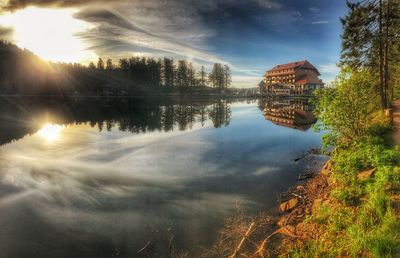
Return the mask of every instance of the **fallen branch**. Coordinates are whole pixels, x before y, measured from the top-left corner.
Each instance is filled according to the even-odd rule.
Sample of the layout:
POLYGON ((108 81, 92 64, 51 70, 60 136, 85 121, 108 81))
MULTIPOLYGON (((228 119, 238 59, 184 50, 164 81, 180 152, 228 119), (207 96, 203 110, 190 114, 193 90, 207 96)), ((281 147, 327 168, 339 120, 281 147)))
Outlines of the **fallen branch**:
POLYGON ((249 227, 245 234, 238 245, 234 252, 230 257, 229 255, 229 258, 233 258, 236 257, 237 254, 240 250, 244 242, 249 235, 252 229, 255 225, 255 222, 252 222, 249 227))

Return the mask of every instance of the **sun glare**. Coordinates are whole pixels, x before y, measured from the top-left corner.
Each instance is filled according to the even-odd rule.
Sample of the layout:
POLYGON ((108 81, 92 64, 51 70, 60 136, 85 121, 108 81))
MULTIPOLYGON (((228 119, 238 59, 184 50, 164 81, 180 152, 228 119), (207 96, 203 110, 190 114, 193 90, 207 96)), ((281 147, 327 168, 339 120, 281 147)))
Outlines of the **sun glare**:
POLYGON ((93 54, 89 51, 85 45, 76 35, 89 27, 85 22, 73 18, 74 10, 70 9, 59 9, 37 8, 31 7, 12 13, 10 13, 0 16, 0 24, 13 28, 13 39, 19 47, 26 48, 33 52, 42 58, 49 61, 74 62, 82 62, 86 59, 93 58, 93 54))
POLYGON ((56 124, 52 124, 46 123, 38 132, 39 136, 40 136, 49 142, 52 142, 56 140, 60 137, 60 133, 63 128, 64 127, 56 124))

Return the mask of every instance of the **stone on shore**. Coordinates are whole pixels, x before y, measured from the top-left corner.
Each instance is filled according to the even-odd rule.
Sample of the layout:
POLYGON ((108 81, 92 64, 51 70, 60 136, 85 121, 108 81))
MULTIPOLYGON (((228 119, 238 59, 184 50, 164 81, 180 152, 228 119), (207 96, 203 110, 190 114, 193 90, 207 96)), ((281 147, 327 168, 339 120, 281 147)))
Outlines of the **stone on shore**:
POLYGON ((373 176, 376 171, 376 168, 372 168, 374 169, 365 170, 359 173, 358 172, 357 179, 361 180, 365 180, 373 176))
POLYGON ((298 199, 297 198, 293 198, 289 200, 280 204, 279 209, 280 212, 283 212, 288 211, 296 207, 298 203, 298 199))
POLYGON ((311 214, 316 214, 317 211, 320 205, 322 204, 323 200, 324 199, 315 199, 312 205, 311 210, 311 214))

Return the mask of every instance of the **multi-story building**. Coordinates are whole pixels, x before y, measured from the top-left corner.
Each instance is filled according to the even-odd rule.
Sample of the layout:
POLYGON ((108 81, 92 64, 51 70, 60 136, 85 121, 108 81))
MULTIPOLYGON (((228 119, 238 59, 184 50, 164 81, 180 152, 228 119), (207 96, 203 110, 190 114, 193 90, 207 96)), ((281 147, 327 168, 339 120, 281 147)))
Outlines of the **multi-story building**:
POLYGON ((264 93, 268 95, 280 96, 301 95, 310 95, 313 90, 322 88, 324 85, 321 79, 319 79, 320 74, 318 70, 310 63, 306 60, 302 61, 294 62, 291 63, 278 65, 269 70, 265 73, 263 81, 264 83, 264 93))

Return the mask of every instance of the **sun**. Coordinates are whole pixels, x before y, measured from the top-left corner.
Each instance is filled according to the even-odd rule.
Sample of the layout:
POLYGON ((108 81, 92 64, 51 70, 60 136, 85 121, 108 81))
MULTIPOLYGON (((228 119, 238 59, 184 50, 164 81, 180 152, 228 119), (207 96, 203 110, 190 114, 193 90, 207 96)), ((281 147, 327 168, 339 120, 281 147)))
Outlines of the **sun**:
POLYGON ((47 123, 38 131, 38 135, 45 139, 46 141, 51 142, 55 141, 56 140, 60 137, 60 133, 64 127, 60 125, 47 123))
POLYGON ((87 50, 88 48, 84 43, 77 35, 87 29, 89 25, 86 23, 73 17, 76 11, 72 9, 58 9, 30 7, 16 12, 6 14, 0 17, 0 24, 12 28, 13 32, 13 39, 19 47, 28 49, 47 61, 74 62, 82 62, 93 57, 93 53, 87 50))

